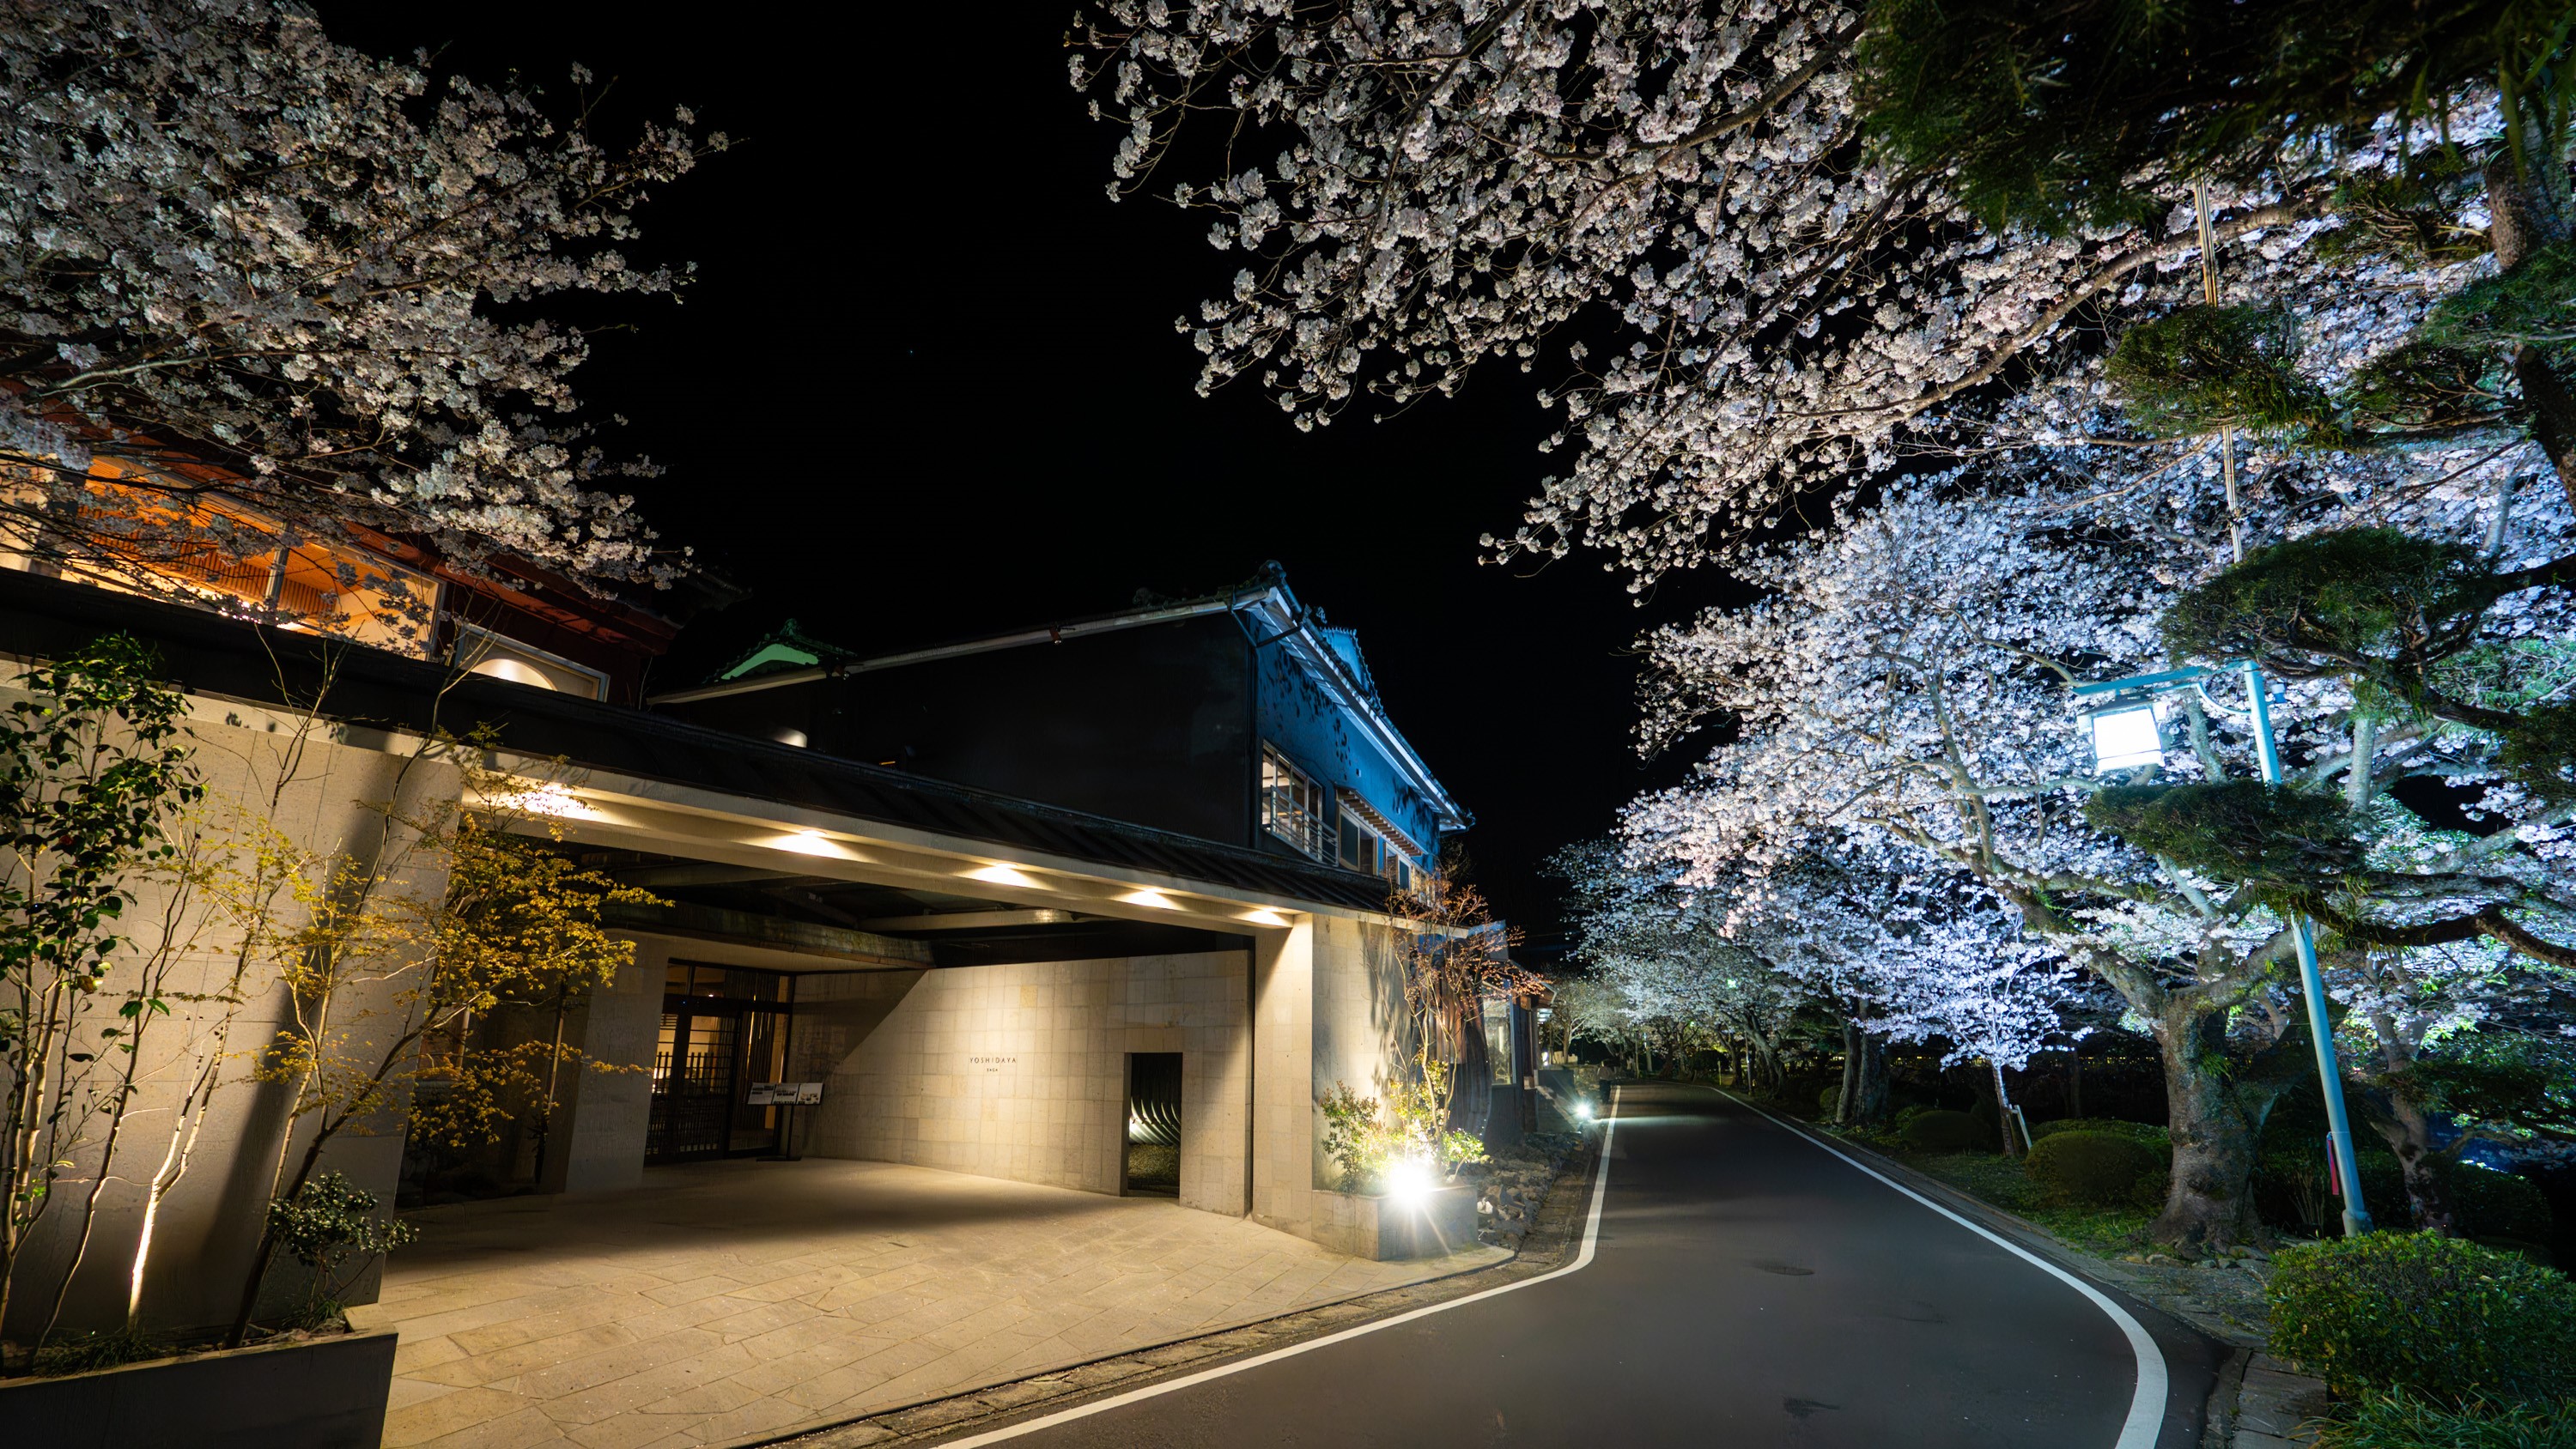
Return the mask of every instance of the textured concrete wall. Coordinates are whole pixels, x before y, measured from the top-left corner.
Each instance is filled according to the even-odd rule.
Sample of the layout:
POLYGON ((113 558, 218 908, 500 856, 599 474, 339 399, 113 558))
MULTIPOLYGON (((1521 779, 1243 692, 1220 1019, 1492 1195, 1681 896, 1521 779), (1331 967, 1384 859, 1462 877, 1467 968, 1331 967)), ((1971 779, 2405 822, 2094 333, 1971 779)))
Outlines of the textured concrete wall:
POLYGON ((798 1052, 806 1077, 826 1081, 824 1105, 812 1117, 804 1149, 817 1155, 887 1160, 1099 1192, 1118 1192, 1122 1178, 1126 1056, 1133 1051, 1183 1054, 1182 1203, 1209 1211, 1243 1212, 1245 1142, 1244 955, 1221 953, 805 977, 799 981, 798 1052))
MULTIPOLYGON (((133 947, 120 954, 86 1021, 81 1049, 94 1056, 74 1099, 94 1101, 127 1058, 94 1035, 98 1027, 121 1026, 115 1006, 152 971, 171 1013, 149 1018, 138 1048, 132 1104, 107 1162, 109 1117, 75 1111, 57 1148, 69 1161, 20 1261, 8 1326, 12 1338, 32 1335, 50 1313, 55 1286, 78 1257, 58 1326, 72 1332, 122 1324, 151 1179, 167 1165, 185 1122, 177 1108, 209 1070, 218 1082, 186 1151, 186 1165, 155 1214, 141 1308, 148 1330, 177 1333, 229 1322, 259 1233, 281 1149, 299 1158, 319 1117, 287 1122, 293 1093, 287 1084, 251 1081, 256 1052, 294 1020, 275 960, 240 954, 241 931, 203 890, 177 894, 167 884, 142 879, 124 923, 133 947)), ((372 889, 380 906, 432 899, 445 890, 445 861, 383 812, 390 803, 412 819, 457 801, 461 783, 453 768, 320 729, 300 737, 294 720, 200 699, 189 726, 208 799, 191 824, 205 857, 248 872, 257 831, 266 826, 319 859, 317 880, 337 866, 383 877, 372 889)), ((402 1117, 393 1111, 353 1123, 326 1147, 319 1170, 341 1172, 390 1207, 400 1169, 402 1117)), ((399 979, 348 987, 333 1006, 334 1044, 345 1060, 372 1065, 403 1030, 399 979)), ((301 1297, 303 1272, 289 1261, 271 1271, 263 1312, 301 1297)), ((345 1302, 373 1301, 376 1275, 369 1268, 337 1294, 345 1302)), ((291 929, 301 918, 292 895, 274 899, 274 924, 291 929)))

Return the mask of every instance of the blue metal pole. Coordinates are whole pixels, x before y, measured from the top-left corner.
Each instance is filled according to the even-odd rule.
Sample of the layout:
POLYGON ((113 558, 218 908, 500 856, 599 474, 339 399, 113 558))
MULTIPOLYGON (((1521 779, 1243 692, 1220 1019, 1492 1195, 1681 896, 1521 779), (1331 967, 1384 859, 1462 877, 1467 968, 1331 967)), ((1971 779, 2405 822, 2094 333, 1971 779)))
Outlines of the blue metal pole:
MULTIPOLYGON (((2290 920, 2300 966, 2301 982, 2329 1125, 2331 1150, 2342 1191, 2344 1232, 2350 1238, 2372 1230, 2373 1224, 2363 1203, 2352 1135, 2333 1041, 2327 1001, 2308 920, 2301 915, 2290 920)), ((2260 762, 2266 784, 2280 784, 2282 772, 2272 729, 2263 680, 2256 662, 2243 664, 2260 762)))

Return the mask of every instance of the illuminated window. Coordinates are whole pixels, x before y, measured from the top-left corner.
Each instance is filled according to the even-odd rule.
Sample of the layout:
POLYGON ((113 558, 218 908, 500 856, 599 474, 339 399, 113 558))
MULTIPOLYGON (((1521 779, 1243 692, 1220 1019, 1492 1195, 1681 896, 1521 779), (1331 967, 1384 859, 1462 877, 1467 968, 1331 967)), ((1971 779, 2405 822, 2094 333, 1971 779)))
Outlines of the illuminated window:
POLYGON ((1274 835, 1299 850, 1318 859, 1328 858, 1324 789, 1313 779, 1294 766, 1267 742, 1262 746, 1260 792, 1261 824, 1274 835))
POLYGON ((274 604, 280 624, 343 636, 362 643, 417 656, 428 655, 437 596, 430 580, 373 555, 338 545, 304 541, 286 551, 274 604))
POLYGON ((471 673, 591 699, 606 699, 608 681, 603 673, 473 625, 459 625, 455 659, 471 673))
MULTIPOLYGON (((62 576, 118 592, 189 599, 291 628, 328 633, 418 657, 427 655, 438 597, 430 579, 363 550, 315 541, 296 541, 274 521, 227 499, 161 480, 111 459, 99 459, 76 500, 79 532, 106 557, 61 562, 62 576), (135 483, 97 481, 127 477, 135 483)), ((0 551, 9 566, 29 567, 44 551, 30 538, 12 537, 0 551)))

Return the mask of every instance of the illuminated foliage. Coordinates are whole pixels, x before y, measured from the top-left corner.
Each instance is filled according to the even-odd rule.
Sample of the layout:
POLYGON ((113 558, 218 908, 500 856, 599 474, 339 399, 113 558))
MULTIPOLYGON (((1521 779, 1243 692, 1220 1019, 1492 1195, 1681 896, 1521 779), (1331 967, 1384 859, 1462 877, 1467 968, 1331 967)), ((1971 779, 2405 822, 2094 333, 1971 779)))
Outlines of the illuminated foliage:
POLYGON ((2298 346, 2294 320, 2281 312, 2258 307, 2185 307, 2127 331, 2105 365, 2104 376, 2118 391, 2133 423, 2157 436, 2189 436, 2231 428, 2262 434, 2296 437, 2334 428, 2324 390, 2297 374, 2298 346))
POLYGON ((23 695, 0 713, 0 939, 0 1165, 0 1318, 5 1318, 30 1233, 55 1200, 53 1189, 69 1168, 86 1108, 99 1107, 120 1117, 125 1101, 92 1102, 82 1089, 99 1059, 169 1006, 157 996, 134 997, 118 1025, 101 1025, 88 1018, 117 999, 102 989, 117 953, 129 944, 127 914, 147 878, 168 868, 179 849, 170 837, 176 816, 201 797, 180 696, 156 681, 151 653, 128 638, 109 635, 62 659, 32 666, 15 683, 23 695))

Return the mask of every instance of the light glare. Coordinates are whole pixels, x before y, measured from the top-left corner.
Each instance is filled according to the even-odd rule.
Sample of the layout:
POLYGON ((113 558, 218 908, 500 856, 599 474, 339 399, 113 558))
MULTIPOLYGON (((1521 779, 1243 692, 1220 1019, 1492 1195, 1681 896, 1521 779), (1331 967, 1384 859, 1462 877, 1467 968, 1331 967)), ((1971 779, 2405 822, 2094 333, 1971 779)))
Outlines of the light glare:
POLYGON ((1428 1193, 1435 1184, 1431 1163, 1418 1156, 1399 1160, 1389 1166, 1386 1181, 1389 1196, 1405 1199, 1416 1198, 1428 1193))
POLYGON ((2162 763, 2165 752, 2153 705, 2139 703, 2097 711, 2090 716, 2096 774, 2162 763))

